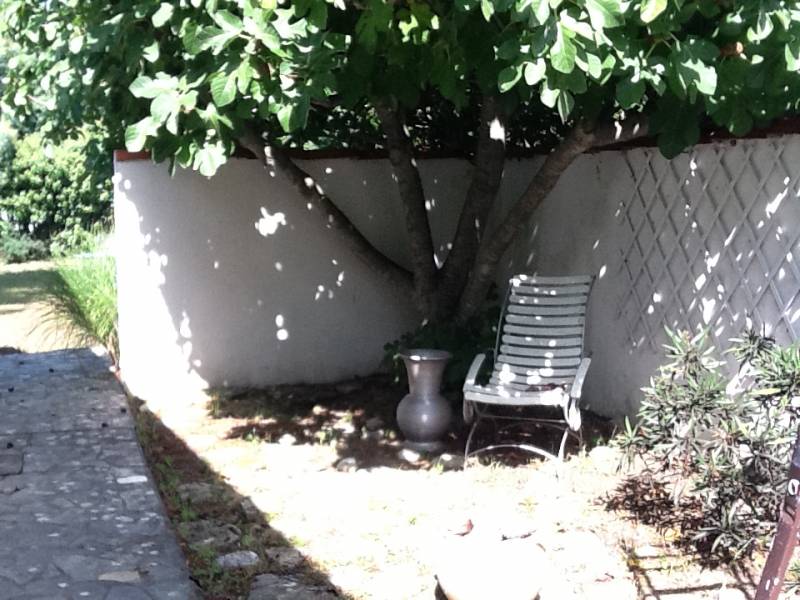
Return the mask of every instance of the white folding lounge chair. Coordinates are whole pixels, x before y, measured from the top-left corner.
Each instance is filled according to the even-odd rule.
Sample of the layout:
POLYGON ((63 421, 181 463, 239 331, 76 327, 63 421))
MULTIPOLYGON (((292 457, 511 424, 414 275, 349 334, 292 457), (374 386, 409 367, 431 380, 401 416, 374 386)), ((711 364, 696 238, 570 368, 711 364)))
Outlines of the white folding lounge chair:
POLYGON ((570 432, 577 433, 581 428, 580 402, 582 386, 590 363, 583 350, 587 301, 594 278, 589 276, 547 277, 517 275, 511 278, 499 323, 492 370, 488 383, 478 383, 478 377, 488 353, 476 355, 463 388, 464 395, 463 412, 465 423, 472 424, 466 444, 465 456, 499 448, 512 447, 524 449, 548 458, 557 458, 550 452, 528 444, 496 444, 471 451, 470 446, 479 423, 485 418, 528 421, 564 429, 557 457, 563 460, 566 441, 570 432), (499 413, 497 407, 554 407, 562 409, 563 418, 540 418, 499 413))

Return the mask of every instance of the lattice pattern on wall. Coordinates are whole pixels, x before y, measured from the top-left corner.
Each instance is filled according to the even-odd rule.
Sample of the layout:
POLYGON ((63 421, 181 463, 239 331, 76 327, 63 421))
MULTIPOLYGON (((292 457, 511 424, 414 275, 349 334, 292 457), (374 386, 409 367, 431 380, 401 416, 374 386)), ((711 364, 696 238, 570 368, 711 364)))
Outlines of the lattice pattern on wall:
POLYGON ((707 327, 720 347, 728 347, 728 339, 742 332, 748 318, 784 343, 800 338, 800 247, 800 216, 798 182, 800 175, 800 137, 790 137, 708 145, 668 161, 654 149, 636 149, 623 154, 631 177, 617 214, 620 227, 620 282, 619 319, 625 324, 631 347, 661 349, 664 327, 698 330, 707 327))

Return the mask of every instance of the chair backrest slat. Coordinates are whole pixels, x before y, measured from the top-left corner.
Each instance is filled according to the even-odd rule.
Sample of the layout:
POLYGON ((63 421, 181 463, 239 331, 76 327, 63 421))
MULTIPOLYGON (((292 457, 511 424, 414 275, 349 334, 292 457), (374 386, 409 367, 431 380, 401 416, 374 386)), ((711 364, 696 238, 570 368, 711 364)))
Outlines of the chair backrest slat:
POLYGON ((544 277, 524 275, 518 275, 511 278, 498 333, 495 364, 490 382, 517 390, 531 389, 552 384, 556 385, 569 384, 573 380, 583 352, 586 307, 593 280, 591 276, 544 277))

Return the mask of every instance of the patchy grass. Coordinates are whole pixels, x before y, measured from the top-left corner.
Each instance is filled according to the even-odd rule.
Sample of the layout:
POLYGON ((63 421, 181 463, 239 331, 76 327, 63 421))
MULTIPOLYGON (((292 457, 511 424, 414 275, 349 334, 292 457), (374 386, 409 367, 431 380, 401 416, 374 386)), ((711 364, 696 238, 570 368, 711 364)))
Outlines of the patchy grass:
POLYGON ((52 262, 31 262, 12 265, 0 265, 0 347, 7 346, 27 352, 34 352, 60 349, 74 346, 58 322, 51 320, 47 322, 46 316, 49 310, 47 299, 52 290, 58 285, 59 277, 52 262))

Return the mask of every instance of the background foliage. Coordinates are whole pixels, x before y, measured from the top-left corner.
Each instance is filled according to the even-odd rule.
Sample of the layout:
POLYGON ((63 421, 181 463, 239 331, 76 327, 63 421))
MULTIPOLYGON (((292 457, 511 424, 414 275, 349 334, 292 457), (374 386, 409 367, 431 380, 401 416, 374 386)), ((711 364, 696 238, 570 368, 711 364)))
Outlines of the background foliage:
POLYGON ((5 230, 1 232, 3 251, 8 261, 26 258, 25 248, 34 248, 38 257, 48 250, 56 254, 85 249, 91 242, 93 228, 109 223, 111 208, 111 158, 105 148, 103 136, 98 133, 85 133, 80 139, 51 146, 38 132, 13 138, 9 134, 0 138, 0 219, 6 223, 5 230))
POLYGON ((732 352, 741 365, 737 378, 730 384, 723 375, 722 364, 715 356, 704 335, 669 332, 670 342, 666 347, 668 361, 645 389, 636 426, 627 425, 627 430, 618 440, 629 456, 642 458, 647 468, 637 476, 640 482, 667 486, 676 511, 683 511, 679 535, 682 541, 694 544, 706 555, 725 561, 735 560, 765 546, 774 530, 779 508, 786 489, 789 460, 799 421, 797 392, 800 388, 800 346, 779 347, 770 339, 752 332, 735 341, 732 352))

